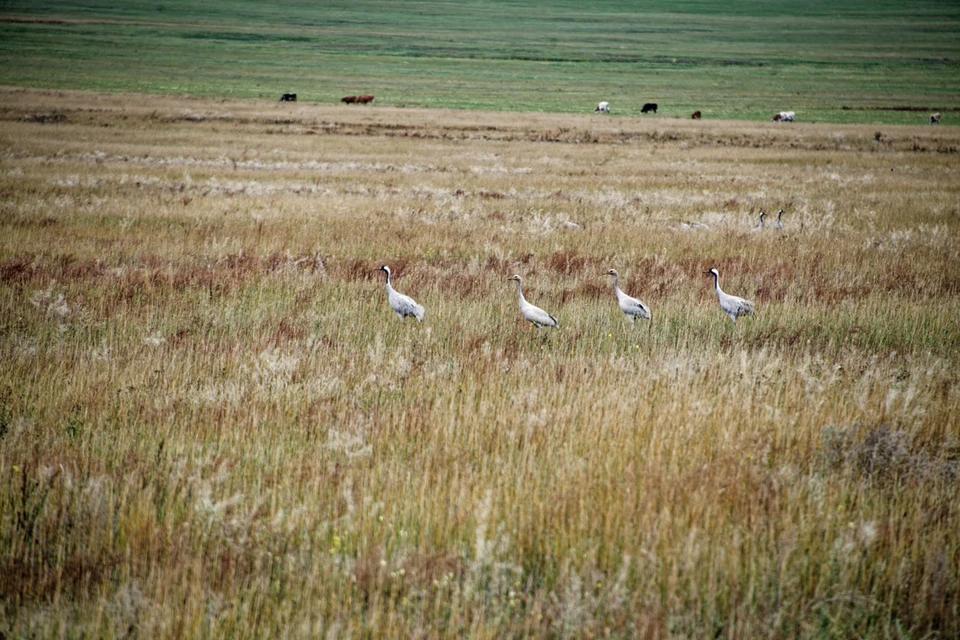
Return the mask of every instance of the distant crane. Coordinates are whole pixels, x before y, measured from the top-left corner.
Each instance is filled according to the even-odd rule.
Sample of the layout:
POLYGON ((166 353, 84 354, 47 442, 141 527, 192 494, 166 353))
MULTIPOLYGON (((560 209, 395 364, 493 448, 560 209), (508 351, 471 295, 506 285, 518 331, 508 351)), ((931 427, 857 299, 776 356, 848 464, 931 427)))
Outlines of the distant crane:
POLYGON ((386 272, 386 289, 389 303, 392 310, 396 312, 401 319, 407 316, 415 317, 421 323, 424 316, 424 307, 419 304, 410 297, 396 291, 391 285, 390 278, 391 272, 388 266, 384 265, 377 269, 386 272))
POLYGON ((731 320, 735 323, 739 316, 749 315, 753 315, 754 311, 754 304, 751 302, 742 298, 725 293, 721 288, 719 284, 719 274, 716 268, 711 268, 703 273, 713 275, 715 279, 715 288, 721 309, 730 316, 731 320))
POLYGON ((522 278, 518 275, 512 275, 507 281, 516 281, 520 311, 524 318, 537 328, 542 327, 550 327, 558 329, 559 325, 555 317, 538 307, 527 302, 522 293, 522 278))
POLYGON ((781 218, 784 211, 783 209, 780 209, 777 216, 777 220, 775 226, 778 231, 782 231, 783 229, 781 218))
POLYGON ((765 211, 761 211, 759 218, 759 224, 752 229, 750 233, 758 233, 763 231, 764 227, 764 219, 766 215, 765 211))
POLYGON ((651 319, 651 314, 649 308, 641 301, 628 295, 621 290, 618 283, 619 278, 617 270, 611 269, 605 274, 614 276, 614 287, 619 306, 622 311, 633 323, 638 318, 651 319))

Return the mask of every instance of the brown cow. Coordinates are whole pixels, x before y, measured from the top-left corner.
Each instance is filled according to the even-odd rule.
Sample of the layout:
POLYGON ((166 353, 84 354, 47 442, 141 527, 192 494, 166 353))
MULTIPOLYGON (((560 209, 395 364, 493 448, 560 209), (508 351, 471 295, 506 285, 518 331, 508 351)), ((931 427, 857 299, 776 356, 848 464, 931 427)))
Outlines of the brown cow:
POLYGON ((374 101, 374 95, 370 94, 364 94, 357 97, 357 104, 366 104, 370 103, 374 101))
POLYGON ((341 99, 341 102, 348 104, 352 104, 356 103, 358 99, 357 96, 346 96, 341 99))
POLYGON ((930 121, 929 119, 930 124, 940 124, 941 120, 941 115, 939 112, 930 115, 930 121))
POLYGON ((694 119, 701 119, 702 115, 700 110, 696 110, 691 114, 691 118, 694 119))

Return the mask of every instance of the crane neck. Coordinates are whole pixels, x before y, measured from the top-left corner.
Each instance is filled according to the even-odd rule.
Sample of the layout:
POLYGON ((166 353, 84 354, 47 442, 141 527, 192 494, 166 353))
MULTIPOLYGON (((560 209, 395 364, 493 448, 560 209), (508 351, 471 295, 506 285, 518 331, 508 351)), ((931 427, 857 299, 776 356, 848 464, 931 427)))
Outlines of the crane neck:
POLYGON ((520 301, 525 302, 525 299, 522 293, 522 284, 520 280, 516 280, 517 287, 518 297, 520 301))

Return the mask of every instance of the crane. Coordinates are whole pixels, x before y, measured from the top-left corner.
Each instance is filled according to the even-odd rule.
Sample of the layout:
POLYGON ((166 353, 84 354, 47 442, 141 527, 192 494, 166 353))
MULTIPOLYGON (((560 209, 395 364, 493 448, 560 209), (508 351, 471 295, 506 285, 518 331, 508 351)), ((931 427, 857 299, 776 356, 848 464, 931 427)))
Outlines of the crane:
POLYGON ((615 269, 610 269, 606 274, 614 277, 614 287, 620 309, 624 312, 631 321, 636 321, 637 318, 651 319, 651 314, 649 308, 641 301, 628 295, 621 290, 618 283, 619 278, 618 273, 615 269))
POLYGON ((766 215, 765 211, 761 211, 759 218, 759 224, 752 229, 750 233, 758 233, 763 231, 764 227, 764 219, 766 215))
POLYGON ((517 281, 517 289, 520 309, 522 316, 537 328, 542 327, 550 327, 558 329, 559 325, 555 317, 538 307, 527 302, 522 293, 522 278, 518 275, 512 275, 507 281, 517 281))
POLYGON ((713 275, 715 279, 715 288, 721 309, 730 316, 731 320, 735 323, 739 316, 749 315, 753 315, 754 311, 754 304, 751 302, 742 298, 725 293, 721 288, 719 284, 719 274, 716 268, 711 268, 703 273, 713 275))
POLYGON ((398 315, 402 319, 407 316, 415 317, 421 323, 424 315, 424 307, 419 304, 410 297, 400 293, 393 289, 390 282, 391 272, 388 266, 384 265, 377 269, 386 272, 386 288, 388 299, 390 306, 398 315))

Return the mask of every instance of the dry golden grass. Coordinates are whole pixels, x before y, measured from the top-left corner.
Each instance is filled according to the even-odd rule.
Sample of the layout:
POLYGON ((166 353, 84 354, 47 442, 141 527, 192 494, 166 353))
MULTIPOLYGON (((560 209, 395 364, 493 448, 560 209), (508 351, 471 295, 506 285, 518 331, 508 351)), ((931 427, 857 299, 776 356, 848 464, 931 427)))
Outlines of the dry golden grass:
POLYGON ((352 108, 7 90, 0 93, 0 631, 10 637, 412 636, 821 637, 956 637, 960 630, 960 326, 960 131, 952 127, 887 128, 352 108), (387 306, 379 264, 393 267, 396 287, 427 307, 425 323, 400 322, 387 306), (755 300, 759 313, 734 325, 721 313, 704 268, 718 267, 726 291, 755 300), (535 332, 520 320, 510 273, 523 274, 527 298, 558 317, 561 331, 535 332), (615 304, 608 268, 618 268, 624 289, 652 306, 653 322, 629 325, 615 304), (748 233, 760 209, 784 211, 785 232, 748 233))

